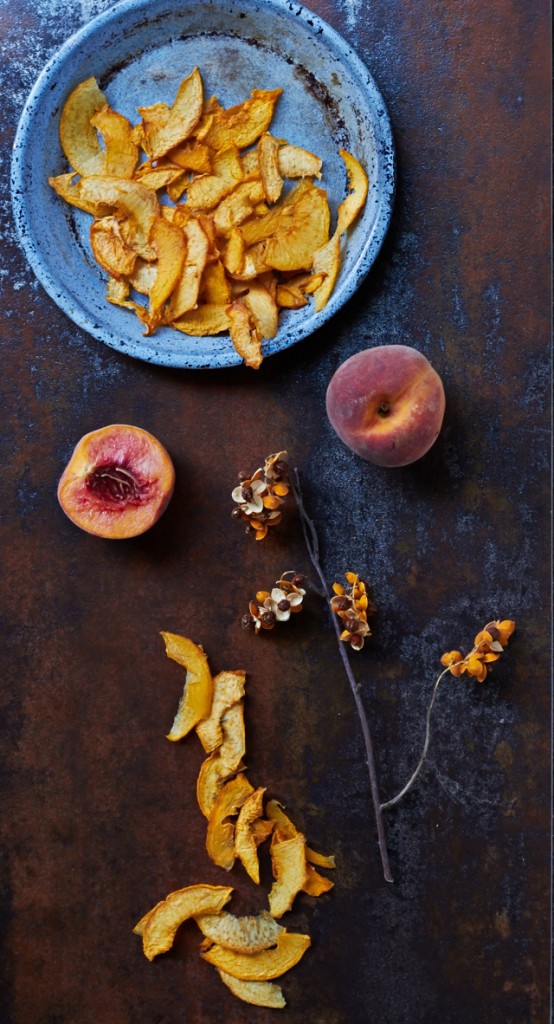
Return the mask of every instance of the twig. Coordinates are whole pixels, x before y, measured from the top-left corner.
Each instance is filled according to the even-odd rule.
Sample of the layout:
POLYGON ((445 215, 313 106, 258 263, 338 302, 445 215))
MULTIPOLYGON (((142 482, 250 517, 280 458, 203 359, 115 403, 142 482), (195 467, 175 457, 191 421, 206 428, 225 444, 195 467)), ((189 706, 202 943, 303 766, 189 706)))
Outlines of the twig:
POLYGON ((435 683, 432 695, 427 711, 424 743, 421 755, 418 763, 411 777, 402 789, 390 800, 381 804, 381 810, 387 810, 397 804, 408 792, 416 780, 426 759, 431 735, 430 724, 431 715, 438 689, 443 678, 450 670, 448 666, 439 676, 435 683))
MULTIPOLYGON (((358 685, 354 677, 344 645, 340 638, 340 629, 334 614, 332 619, 338 642, 339 650, 350 686, 353 694, 362 729, 366 752, 379 847, 385 881, 393 882, 389 860, 382 811, 378 787, 371 735, 367 718, 360 695, 358 685)), ((306 512, 297 468, 293 472, 292 486, 300 517, 305 541, 309 556, 321 584, 323 594, 329 606, 331 598, 327 582, 320 563, 319 543, 314 523, 306 512)))

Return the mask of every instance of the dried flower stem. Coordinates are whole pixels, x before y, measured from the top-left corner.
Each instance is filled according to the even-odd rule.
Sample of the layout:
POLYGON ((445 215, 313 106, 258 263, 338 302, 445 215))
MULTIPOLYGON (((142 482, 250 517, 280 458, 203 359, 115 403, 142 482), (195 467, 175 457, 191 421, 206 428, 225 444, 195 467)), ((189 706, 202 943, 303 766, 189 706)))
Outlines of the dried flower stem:
MULTIPOLYGON (((339 650, 354 698, 362 729, 366 752, 379 847, 384 877, 386 881, 393 882, 389 860, 382 811, 383 806, 380 801, 371 735, 367 718, 359 692, 359 687, 354 677, 345 647, 340 638, 340 627, 334 614, 332 619, 338 642, 339 650)), ((306 512, 297 469, 294 469, 291 482, 302 525, 303 533, 310 560, 316 572, 329 608, 331 597, 326 579, 321 566, 318 536, 313 522, 306 512)))
POLYGON ((431 734, 430 723, 432 711, 440 684, 445 675, 450 671, 449 666, 441 672, 436 681, 433 689, 432 696, 427 711, 424 743, 421 755, 417 765, 411 777, 402 789, 390 800, 381 804, 381 811, 389 809, 398 803, 409 791, 416 780, 423 766, 427 755, 431 734))

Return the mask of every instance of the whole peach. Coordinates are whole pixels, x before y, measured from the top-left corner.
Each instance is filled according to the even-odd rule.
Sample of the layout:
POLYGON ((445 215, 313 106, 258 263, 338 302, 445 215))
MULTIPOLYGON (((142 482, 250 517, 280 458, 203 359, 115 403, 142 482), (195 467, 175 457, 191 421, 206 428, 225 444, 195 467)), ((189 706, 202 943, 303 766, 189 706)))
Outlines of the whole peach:
POLYGON ((441 429, 445 408, 445 396, 441 378, 424 355, 415 349, 401 344, 391 344, 363 350, 341 364, 331 379, 327 390, 326 405, 329 421, 341 440, 360 457, 380 466, 395 467, 407 465, 422 457, 433 445, 441 429))

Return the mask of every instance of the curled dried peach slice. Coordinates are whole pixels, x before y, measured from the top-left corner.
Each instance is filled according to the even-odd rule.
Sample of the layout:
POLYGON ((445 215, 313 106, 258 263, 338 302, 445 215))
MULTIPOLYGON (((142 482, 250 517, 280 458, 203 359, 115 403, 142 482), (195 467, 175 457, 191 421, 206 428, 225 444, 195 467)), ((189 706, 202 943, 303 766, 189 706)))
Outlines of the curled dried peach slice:
POLYGON ((286 930, 265 910, 258 915, 238 917, 226 911, 215 914, 202 914, 195 917, 196 922, 206 939, 222 947, 247 954, 252 954, 271 947, 276 944, 279 934, 286 930))
POLYGON ((232 778, 239 771, 245 767, 241 762, 234 768, 225 763, 221 757, 218 750, 202 763, 197 780, 196 792, 198 804, 203 815, 209 819, 218 797, 219 793, 225 782, 232 778))
POLYGON ((231 819, 237 815, 241 807, 253 790, 251 785, 244 774, 241 773, 234 778, 223 784, 209 817, 206 840, 206 848, 211 860, 217 865, 226 870, 231 870, 235 861, 235 826, 231 819))
POLYGON ((269 895, 269 905, 272 916, 279 918, 292 907, 296 895, 303 889, 307 881, 306 846, 304 836, 300 833, 289 839, 284 839, 279 831, 275 831, 273 838, 271 848, 272 869, 275 880, 269 895))
POLYGON ((168 657, 186 669, 186 678, 183 692, 173 724, 167 738, 174 742, 181 739, 203 719, 210 713, 213 691, 213 683, 206 655, 201 647, 189 639, 180 635, 167 632, 162 632, 166 653, 168 657))
POLYGON ((279 230, 268 241, 264 255, 266 266, 283 271, 311 270, 315 253, 328 239, 330 220, 330 212, 325 191, 311 184, 299 197, 294 205, 292 224, 283 231, 279 230))
POLYGON ((365 203, 368 191, 368 179, 366 173, 359 162, 349 153, 345 149, 341 149, 339 153, 345 164, 348 176, 349 188, 349 193, 338 207, 338 219, 336 231, 339 236, 346 231, 355 220, 365 203))
MULTIPOLYGON (((213 680, 213 698, 209 715, 197 725, 196 732, 206 752, 211 753, 222 744, 224 737, 222 725, 222 719, 227 711, 244 697, 245 677, 245 671, 224 671, 215 676, 213 680)), ((243 750, 238 759, 242 756, 243 750)))
POLYGON ((247 797, 240 809, 235 828, 235 853, 243 865, 249 876, 256 884, 260 884, 260 873, 256 838, 253 831, 253 825, 256 820, 260 819, 263 813, 263 797, 266 791, 266 787, 260 787, 247 797))
POLYGON ((203 138, 203 142, 214 149, 219 150, 232 143, 241 149, 250 145, 268 128, 272 118, 275 105, 282 92, 280 88, 273 90, 252 90, 251 97, 242 103, 230 108, 217 110, 214 114, 211 126, 203 138))
POLYGON ((144 953, 149 960, 171 948, 178 928, 186 920, 202 913, 218 913, 231 897, 233 889, 229 887, 205 885, 200 884, 186 887, 170 894, 138 922, 135 931, 142 935, 144 953))
POLYGON ((107 101, 93 76, 78 84, 67 99, 61 112, 59 130, 60 142, 65 155, 72 168, 81 175, 103 173, 105 169, 105 153, 101 146, 97 133, 91 122, 92 117, 106 105, 107 101))
POLYGON ((237 978, 218 968, 219 976, 223 982, 236 997, 249 1004, 271 1008, 284 1008, 286 1004, 281 988, 272 982, 258 981, 245 981, 237 978))
POLYGON ((243 954, 215 945, 201 954, 205 960, 234 977, 246 981, 267 981, 280 976, 297 964, 311 944, 309 935, 284 931, 278 935, 275 947, 252 954, 243 954))
POLYGON ((179 145, 189 137, 201 118, 203 105, 203 93, 202 80, 196 67, 191 74, 181 82, 172 107, 160 103, 137 109, 142 117, 143 145, 151 159, 156 159, 164 155, 170 150, 179 145))

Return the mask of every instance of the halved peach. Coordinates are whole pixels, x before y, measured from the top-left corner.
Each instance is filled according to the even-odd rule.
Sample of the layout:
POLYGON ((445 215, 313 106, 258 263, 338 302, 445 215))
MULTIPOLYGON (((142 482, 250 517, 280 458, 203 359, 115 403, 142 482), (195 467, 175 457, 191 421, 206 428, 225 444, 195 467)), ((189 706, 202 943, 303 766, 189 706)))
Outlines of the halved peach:
POLYGON ((173 493, 175 476, 172 461, 166 450, 154 436, 142 428, 121 424, 113 424, 88 433, 77 444, 58 485, 58 499, 66 515, 79 527, 89 533, 111 539, 125 539, 141 534, 151 527, 163 513, 173 493))

